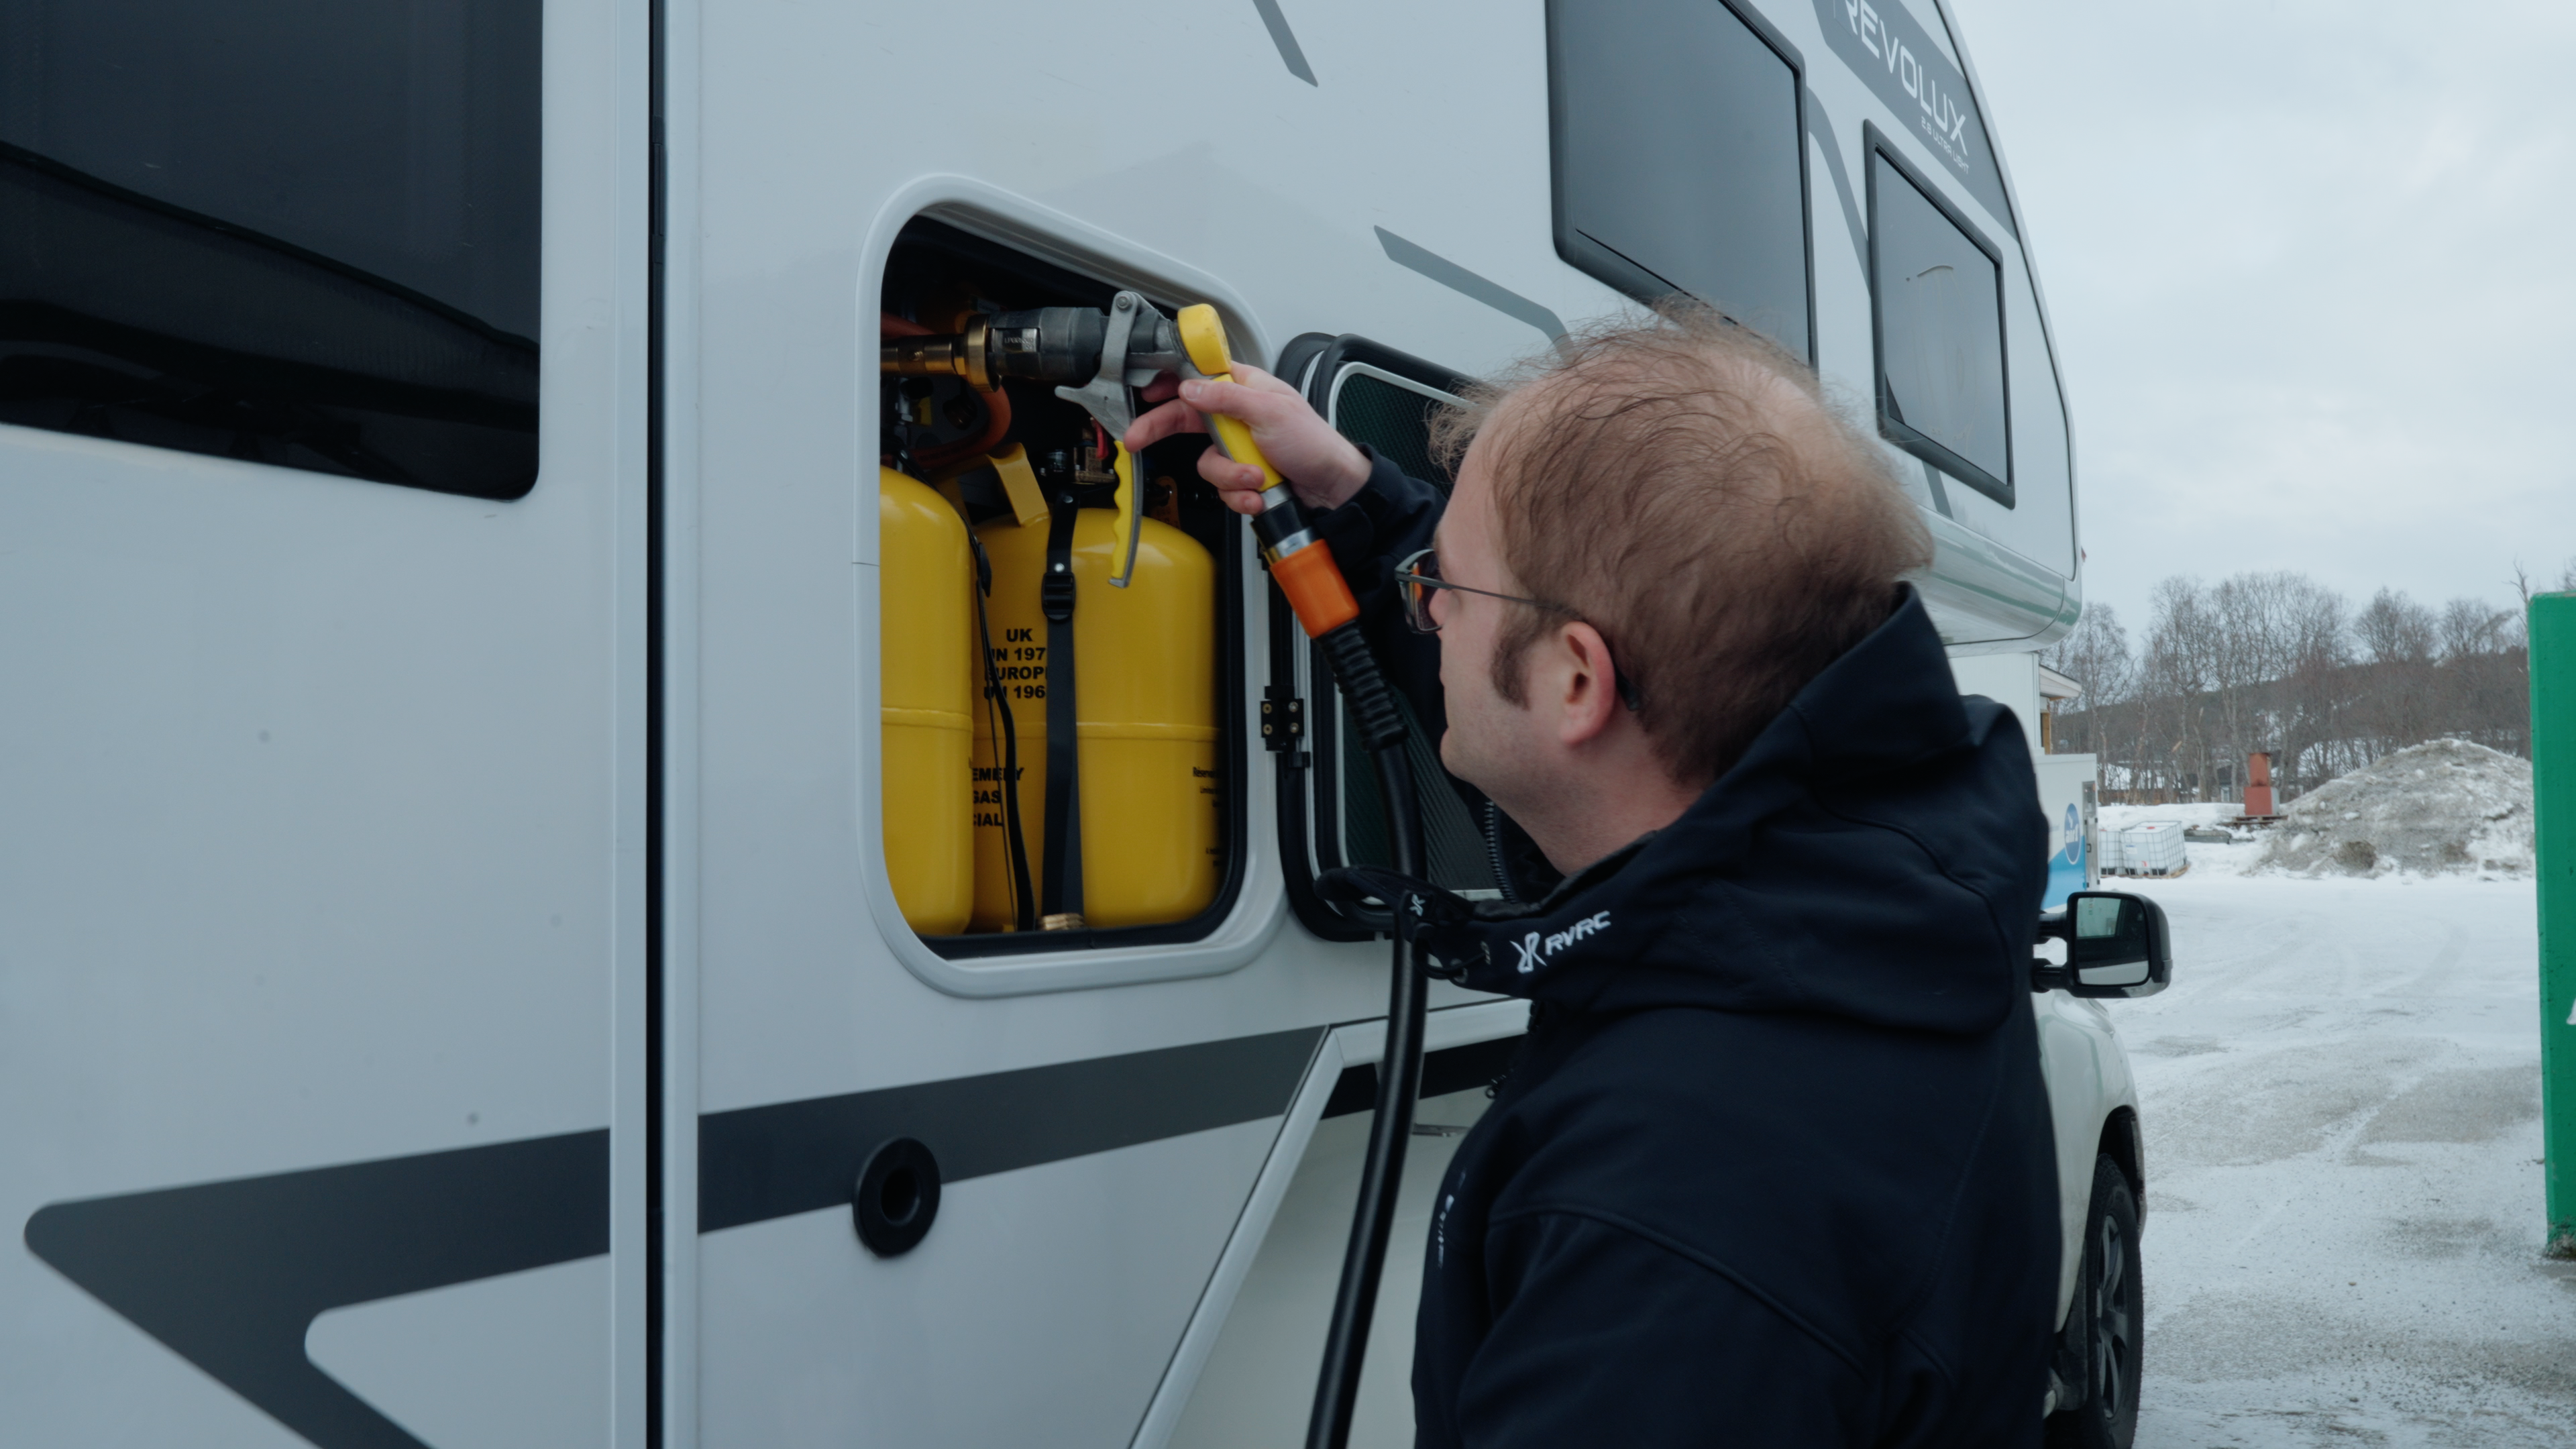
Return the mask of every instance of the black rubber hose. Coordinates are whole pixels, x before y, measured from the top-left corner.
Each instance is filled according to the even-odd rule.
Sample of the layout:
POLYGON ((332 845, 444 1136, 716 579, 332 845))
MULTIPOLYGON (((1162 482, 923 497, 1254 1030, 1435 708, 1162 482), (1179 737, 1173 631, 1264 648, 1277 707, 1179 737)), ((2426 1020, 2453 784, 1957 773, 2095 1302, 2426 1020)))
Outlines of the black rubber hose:
POLYGON ((974 601, 985 676, 984 698, 988 721, 988 738, 997 735, 1001 743, 999 778, 1013 895, 1014 929, 1024 933, 1035 929, 1036 915, 1019 805, 1019 766, 1015 719, 991 644, 987 606, 992 586, 992 565, 981 538, 970 530, 968 534, 978 575, 974 601))
MULTIPOLYGON (((1426 982, 1399 919, 1393 952, 1386 1034, 1372 1126, 1366 1150, 1356 1208, 1327 1339, 1307 1438, 1308 1449, 1344 1449, 1349 1433, 1422 1078, 1426 982)), ((1355 622, 1326 634, 1320 642, 1332 662, 1362 743, 1371 751, 1386 798, 1394 871, 1419 879, 1423 852, 1417 797, 1405 752, 1405 729, 1393 697, 1355 622)))

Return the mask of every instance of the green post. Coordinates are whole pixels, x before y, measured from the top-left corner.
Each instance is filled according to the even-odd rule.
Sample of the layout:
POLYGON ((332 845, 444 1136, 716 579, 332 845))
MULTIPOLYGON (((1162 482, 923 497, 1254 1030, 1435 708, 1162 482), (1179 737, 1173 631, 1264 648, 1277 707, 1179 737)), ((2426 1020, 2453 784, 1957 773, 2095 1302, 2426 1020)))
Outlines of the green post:
POLYGON ((2532 698, 2532 751, 2535 786, 2546 1210, 2550 1253, 2554 1256, 2576 1256, 2576 1026, 2570 1023, 2576 1012, 2576 593, 2533 597, 2529 606, 2529 664, 2532 698))

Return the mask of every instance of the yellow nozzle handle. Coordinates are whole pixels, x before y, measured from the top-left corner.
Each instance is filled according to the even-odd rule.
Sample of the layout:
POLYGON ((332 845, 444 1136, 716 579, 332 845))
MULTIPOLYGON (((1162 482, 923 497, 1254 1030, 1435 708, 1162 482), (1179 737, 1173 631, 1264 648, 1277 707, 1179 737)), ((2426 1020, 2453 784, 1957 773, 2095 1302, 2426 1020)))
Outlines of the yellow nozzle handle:
MULTIPOLYGON (((1177 318, 1178 333, 1194 367, 1210 379, 1231 381, 1232 363, 1221 319, 1212 305, 1202 303, 1181 308, 1177 318)), ((1266 486, 1276 486, 1285 479, 1269 464, 1254 441, 1250 428, 1239 419, 1219 414, 1208 414, 1219 444, 1231 459, 1263 470, 1266 486)))

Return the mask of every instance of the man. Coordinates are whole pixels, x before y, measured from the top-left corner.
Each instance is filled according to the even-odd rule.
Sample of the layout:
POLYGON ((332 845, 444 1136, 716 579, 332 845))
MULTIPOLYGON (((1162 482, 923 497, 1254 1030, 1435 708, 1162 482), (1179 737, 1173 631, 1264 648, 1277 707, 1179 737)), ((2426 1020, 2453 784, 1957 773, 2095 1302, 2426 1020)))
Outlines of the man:
MULTIPOLYGON (((1899 576, 1928 562, 1926 535, 1876 445, 1838 417, 1803 364, 1712 312, 1668 307, 1648 323, 1597 330, 1472 405, 1450 500, 1345 442, 1276 379, 1190 384, 1129 434, 1131 447, 1199 426, 1198 408, 1238 415, 1312 508, 1365 604, 1437 632, 1443 761, 1516 821, 1562 881, 1535 903, 1485 907, 1425 939, 1469 986, 1533 1000, 1528 1041, 1438 1190, 1418 1321, 1413 1390, 1421 1445, 2008 1445, 2038 1441, 2059 1256, 2055 1168, 2026 976, 2048 852, 2025 740, 2007 710, 1959 695, 1924 606, 1899 576)), ((1261 477, 1211 451, 1201 472, 1245 512, 1261 477)))

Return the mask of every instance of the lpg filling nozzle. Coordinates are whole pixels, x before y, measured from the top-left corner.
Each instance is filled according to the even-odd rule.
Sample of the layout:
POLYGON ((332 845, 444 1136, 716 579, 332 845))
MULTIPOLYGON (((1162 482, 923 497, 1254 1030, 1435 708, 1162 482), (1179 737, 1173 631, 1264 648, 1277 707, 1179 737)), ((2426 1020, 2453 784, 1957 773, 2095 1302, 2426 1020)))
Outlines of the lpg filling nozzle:
MULTIPOLYGON (((1058 396, 1083 404, 1109 435, 1119 484, 1114 583, 1123 587, 1132 568, 1141 498, 1134 461, 1120 441, 1136 417, 1135 391, 1162 374, 1231 381, 1233 365, 1221 320, 1212 305, 1192 304, 1168 320, 1138 293, 1122 290, 1106 312, 1062 306, 970 316, 961 334, 886 339, 881 348, 881 373, 906 376, 953 376, 988 392, 1009 377, 1054 384, 1058 396)), ((1402 902, 1388 901, 1396 918, 1387 1026, 1372 1127, 1309 1424, 1308 1449, 1341 1449, 1347 1443, 1422 1075, 1426 988, 1402 902)), ((1373 757, 1389 808, 1393 872, 1419 880, 1423 853, 1418 804, 1405 751, 1405 724, 1361 629, 1359 607, 1327 544, 1312 532, 1288 482, 1265 460, 1247 425, 1232 416, 1209 414, 1217 440, 1231 459, 1263 470, 1262 510, 1250 520, 1274 581, 1331 664, 1361 742, 1373 757)))
POLYGON ((1134 460, 1120 441, 1138 415, 1135 391, 1165 372, 1194 376, 1176 324, 1135 291, 1119 291, 1106 312, 1065 306, 968 316, 960 333, 886 338, 881 342, 880 373, 887 376, 956 377, 982 392, 995 392, 1008 377, 1053 384, 1057 396, 1084 406, 1109 436, 1110 466, 1117 479, 1111 585, 1127 588, 1134 571, 1144 501, 1134 460))

